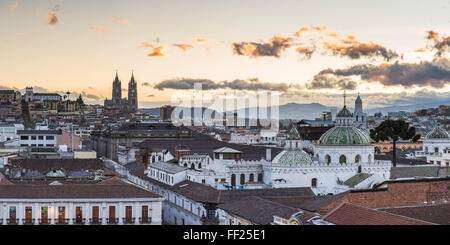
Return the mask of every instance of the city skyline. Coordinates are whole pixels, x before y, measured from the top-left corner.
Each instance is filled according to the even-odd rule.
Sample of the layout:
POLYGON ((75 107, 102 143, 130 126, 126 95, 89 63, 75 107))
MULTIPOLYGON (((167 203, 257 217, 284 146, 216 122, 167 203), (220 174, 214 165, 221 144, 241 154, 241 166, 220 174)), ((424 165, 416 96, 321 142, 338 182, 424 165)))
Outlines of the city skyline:
POLYGON ((326 105, 341 105, 342 89, 355 97, 359 91, 364 98, 367 108, 393 104, 423 103, 444 100, 450 96, 450 63, 449 59, 450 5, 448 1, 419 2, 415 1, 380 2, 376 4, 353 2, 343 5, 328 0, 320 3, 290 1, 277 2, 273 1, 230 1, 226 3, 218 1, 94 1, 7 1, 0 2, 0 26, 3 32, 0 42, 0 51, 7 58, 0 60, 0 87, 20 89, 30 86, 53 92, 69 91, 83 95, 88 103, 103 103, 104 98, 111 98, 112 83, 117 69, 122 82, 128 83, 133 69, 137 82, 140 107, 155 103, 167 103, 173 92, 193 88, 193 82, 202 81, 208 92, 241 91, 278 91, 281 95, 281 104, 292 102, 303 103, 317 102, 326 105))

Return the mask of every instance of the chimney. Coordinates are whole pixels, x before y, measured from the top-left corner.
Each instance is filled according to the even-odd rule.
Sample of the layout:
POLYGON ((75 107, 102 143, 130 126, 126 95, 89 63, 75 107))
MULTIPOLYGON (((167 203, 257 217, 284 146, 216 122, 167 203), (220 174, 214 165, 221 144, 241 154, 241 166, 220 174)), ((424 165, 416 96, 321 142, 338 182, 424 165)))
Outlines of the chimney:
POLYGON ((266 150, 266 160, 270 162, 271 160, 271 149, 269 148, 267 149, 266 150))

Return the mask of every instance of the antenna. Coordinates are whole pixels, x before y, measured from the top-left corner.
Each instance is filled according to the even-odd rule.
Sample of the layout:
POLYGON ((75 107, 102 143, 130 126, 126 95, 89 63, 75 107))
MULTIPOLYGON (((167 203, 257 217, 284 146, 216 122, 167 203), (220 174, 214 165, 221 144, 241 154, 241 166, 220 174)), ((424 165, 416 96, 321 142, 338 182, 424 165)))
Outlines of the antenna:
POLYGON ((346 92, 344 89, 344 96, 343 94, 344 102, 344 108, 346 105, 346 99, 345 101, 346 97, 346 92))

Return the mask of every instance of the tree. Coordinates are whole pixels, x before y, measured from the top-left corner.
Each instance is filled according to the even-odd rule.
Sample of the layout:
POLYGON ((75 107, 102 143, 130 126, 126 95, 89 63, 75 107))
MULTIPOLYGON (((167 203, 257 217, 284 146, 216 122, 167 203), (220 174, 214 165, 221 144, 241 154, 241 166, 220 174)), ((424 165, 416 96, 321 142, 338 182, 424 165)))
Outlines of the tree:
POLYGON ((370 137, 377 142, 382 141, 388 140, 393 142, 393 158, 392 163, 395 168, 397 163, 396 154, 396 143, 399 139, 408 140, 412 140, 412 142, 416 142, 421 137, 420 134, 416 134, 415 127, 411 126, 403 120, 385 120, 379 125, 374 129, 370 129, 370 137))

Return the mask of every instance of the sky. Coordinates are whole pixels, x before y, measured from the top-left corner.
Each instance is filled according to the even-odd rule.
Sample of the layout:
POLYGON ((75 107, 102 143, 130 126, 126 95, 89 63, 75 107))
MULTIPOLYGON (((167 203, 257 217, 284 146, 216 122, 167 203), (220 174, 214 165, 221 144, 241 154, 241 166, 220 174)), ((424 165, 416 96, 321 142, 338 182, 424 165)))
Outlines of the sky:
POLYGON ((271 1, 257 0, 125 0, 1 0, 0 8, 0 88, 23 89, 29 85, 43 91, 70 92, 75 95, 82 94, 89 103, 102 103, 104 98, 111 98, 112 83, 117 69, 125 95, 132 71, 138 83, 138 96, 140 108, 167 103, 175 92, 191 92, 195 82, 202 81, 208 93, 219 94, 231 91, 275 91, 280 93, 280 103, 320 103, 326 105, 341 105, 343 89, 353 100, 359 92, 367 108, 416 103, 430 103, 438 100, 447 101, 450 96, 450 0, 416 1, 310 1, 288 0, 271 1))

